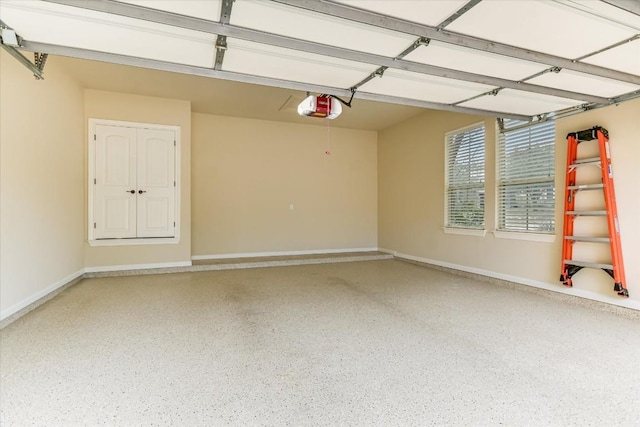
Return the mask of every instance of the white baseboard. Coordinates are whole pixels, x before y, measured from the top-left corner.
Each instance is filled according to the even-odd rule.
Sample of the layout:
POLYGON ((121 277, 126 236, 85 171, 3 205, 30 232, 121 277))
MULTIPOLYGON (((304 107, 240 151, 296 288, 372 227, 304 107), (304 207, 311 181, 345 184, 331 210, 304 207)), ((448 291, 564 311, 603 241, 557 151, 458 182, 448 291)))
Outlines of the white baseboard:
POLYGON ((359 252, 373 252, 378 251, 378 247, 372 247, 370 248, 359 248, 337 249, 310 250, 292 251, 267 252, 245 253, 220 254, 210 255, 195 255, 190 258, 193 260, 213 260, 220 259, 243 258, 268 257, 275 256, 285 256, 308 255, 359 252))
POLYGON ((178 262, 159 263, 143 264, 119 265, 86 267, 84 271, 86 273, 108 272, 119 271, 133 270, 152 269, 164 268, 179 267, 188 267, 192 266, 192 261, 182 261, 178 262))
POLYGON ((129 270, 136 270, 160 268, 181 267, 187 267, 192 266, 191 261, 145 264, 119 265, 113 266, 106 266, 88 267, 75 272, 69 275, 14 305, 0 312, 0 323, 17 313, 33 304, 32 309, 47 301, 51 295, 55 293, 60 288, 80 278, 87 273, 106 272, 129 270))
POLYGON ((0 321, 4 320, 23 309, 54 292, 63 286, 79 278, 84 274, 85 270, 79 270, 61 279, 44 289, 0 312, 0 321))
MULTIPOLYGON (((194 256, 193 260, 238 258, 251 257, 277 256, 305 255, 356 252, 372 252, 376 251, 391 254, 398 258, 444 267, 534 287, 550 291, 606 303, 636 310, 640 310, 640 301, 610 297, 593 292, 574 288, 568 289, 553 284, 462 265, 399 253, 393 250, 382 248, 354 248, 350 249, 319 250, 303 251, 273 252, 194 256)), ((176 262, 89 267, 75 272, 57 281, 46 288, 0 312, 0 322, 19 312, 34 303, 46 301, 46 297, 53 293, 60 288, 72 282, 87 273, 179 267, 188 267, 193 264, 189 261, 176 262)))
POLYGON ((392 254, 398 258, 429 264, 485 276, 538 288, 550 291, 583 298, 627 308, 636 310, 640 310, 640 301, 619 298, 611 296, 611 297, 590 291, 582 290, 574 288, 565 288, 557 285, 526 278, 504 274, 482 269, 456 264, 404 254, 391 250, 380 248, 379 251, 392 254))
POLYGON ((393 255, 395 256, 396 255, 396 251, 383 248, 378 248, 378 251, 381 252, 393 255))

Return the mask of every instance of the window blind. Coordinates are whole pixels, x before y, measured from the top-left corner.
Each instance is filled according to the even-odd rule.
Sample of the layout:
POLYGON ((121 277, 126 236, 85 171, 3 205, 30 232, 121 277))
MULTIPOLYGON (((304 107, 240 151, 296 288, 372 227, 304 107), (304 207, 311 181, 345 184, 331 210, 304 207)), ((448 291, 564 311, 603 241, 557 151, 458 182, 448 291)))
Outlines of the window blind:
POLYGON ((446 134, 445 138, 447 159, 446 166, 447 189, 446 194, 446 227, 469 228, 484 228, 485 220, 484 212, 485 198, 485 131, 483 123, 468 128, 446 134))
POLYGON ((555 231, 555 220, 554 216, 555 202, 555 121, 549 121, 509 131, 509 127, 520 126, 521 122, 505 120, 505 129, 499 132, 498 149, 498 229, 508 231, 551 233, 555 231))

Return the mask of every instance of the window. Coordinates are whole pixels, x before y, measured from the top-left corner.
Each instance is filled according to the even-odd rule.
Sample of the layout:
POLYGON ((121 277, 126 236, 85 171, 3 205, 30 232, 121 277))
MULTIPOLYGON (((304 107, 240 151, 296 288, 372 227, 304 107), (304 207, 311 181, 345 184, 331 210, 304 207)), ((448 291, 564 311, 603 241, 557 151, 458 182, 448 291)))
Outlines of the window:
POLYGON ((485 224, 485 190, 484 186, 485 178, 485 134, 484 123, 471 126, 445 134, 446 154, 446 199, 445 203, 446 227, 452 228, 483 229, 485 224))
POLYGON ((498 230, 524 232, 553 233, 555 228, 554 212, 555 202, 555 187, 554 183, 555 167, 555 121, 549 121, 527 126, 520 122, 506 119, 498 137, 498 196, 498 230))

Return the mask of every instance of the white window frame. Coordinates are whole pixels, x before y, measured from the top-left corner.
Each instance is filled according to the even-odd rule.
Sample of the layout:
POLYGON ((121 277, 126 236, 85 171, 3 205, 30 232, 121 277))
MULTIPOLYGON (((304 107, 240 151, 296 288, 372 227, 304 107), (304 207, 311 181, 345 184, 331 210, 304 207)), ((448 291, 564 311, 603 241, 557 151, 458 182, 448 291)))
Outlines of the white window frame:
MULTIPOLYGON (((552 169, 553 175, 544 180, 540 179, 539 182, 552 182, 555 195, 553 203, 554 209, 551 218, 554 223, 554 229, 547 232, 509 229, 500 228, 501 220, 501 208, 500 191, 503 184, 501 178, 501 155, 502 147, 501 130, 496 121, 496 157, 495 168, 496 172, 495 187, 495 229, 492 234, 497 238, 534 241, 539 242, 554 242, 557 229, 555 218, 557 192, 555 179, 556 145, 553 143, 554 151, 552 169)), ((511 129, 522 128, 539 125, 541 123, 535 123, 528 126, 518 126, 511 129)), ((554 142, 555 140, 555 121, 550 121, 554 126, 554 142)))
POLYGON ((181 130, 180 126, 154 124, 134 122, 108 120, 104 119, 90 118, 88 122, 88 133, 87 137, 88 143, 88 203, 87 207, 88 217, 88 242, 90 246, 121 246, 144 245, 177 244, 180 242, 180 227, 181 223, 180 214, 181 199, 180 195, 181 181, 180 164, 181 130), (103 125, 134 128, 138 129, 163 130, 167 130, 174 131, 176 140, 175 151, 175 177, 176 183, 175 204, 175 214, 176 224, 174 237, 158 238, 138 238, 116 239, 95 239, 93 226, 95 215, 94 209, 95 205, 95 188, 94 184, 95 174, 95 166, 96 158, 94 137, 97 125, 103 125))
POLYGON ((486 195, 486 133, 485 122, 481 121, 461 128, 450 131, 445 133, 444 142, 445 153, 444 160, 445 164, 444 183, 444 227, 441 229, 448 234, 453 234, 473 236, 478 236, 482 237, 486 235, 486 196, 485 196, 482 225, 478 227, 464 226, 449 225, 449 191, 450 187, 449 182, 449 140, 450 136, 481 128, 483 133, 483 142, 485 150, 483 154, 483 171, 484 175, 482 184, 477 186, 482 188, 486 195))

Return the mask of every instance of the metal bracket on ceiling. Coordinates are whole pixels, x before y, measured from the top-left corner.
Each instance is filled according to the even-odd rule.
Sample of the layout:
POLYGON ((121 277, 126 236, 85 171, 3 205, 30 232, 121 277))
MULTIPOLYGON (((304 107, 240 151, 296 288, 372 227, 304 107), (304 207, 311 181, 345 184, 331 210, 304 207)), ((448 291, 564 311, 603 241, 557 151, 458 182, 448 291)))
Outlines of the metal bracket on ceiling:
MULTIPOLYGON (((334 95, 328 95, 328 96, 337 100, 344 105, 350 108, 351 108, 351 104, 355 95, 356 91, 354 88, 350 89, 351 93, 349 101, 346 101, 342 99, 338 96, 334 95)), ((308 91, 307 94, 309 93, 308 91)))
POLYGON ((227 49, 226 36, 218 35, 216 41, 215 45, 216 53, 214 64, 214 70, 221 70, 225 52, 227 49))
POLYGON ((526 77, 518 81, 523 83, 530 80, 543 75, 546 74, 553 72, 554 73, 558 73, 563 70, 562 69, 561 67, 550 67, 532 75, 526 77))
POLYGON ((480 0, 470 0, 464 5, 438 25, 436 28, 439 30, 441 30, 459 18, 468 11, 482 1, 480 0))
MULTIPOLYGON (((216 55, 214 65, 214 70, 221 70, 224 58, 225 52, 228 48, 226 40, 228 36, 222 35, 218 35, 216 41, 215 45, 216 51, 216 55)), ((221 6, 220 23, 224 25, 229 24, 232 10, 233 4, 235 0, 223 0, 221 6)))
POLYGON ((16 48, 21 47, 22 43, 22 38, 18 35, 17 35, 13 29, 0 20, 0 46, 3 48, 20 63, 33 72, 34 76, 38 80, 44 80, 43 71, 44 63, 46 60, 47 55, 45 53, 41 59, 37 56, 35 65, 29 61, 26 57, 19 52, 16 48))
POLYGON ((529 120, 522 123, 510 126, 507 129, 505 122, 507 121, 503 118, 496 119, 499 133, 503 133, 507 131, 514 131, 530 127, 553 119, 548 113, 532 116, 529 120))
POLYGON ((506 118, 496 118, 499 133, 503 133, 507 131, 515 131, 521 129, 527 128, 540 123, 545 122, 552 119, 548 113, 532 116, 529 120, 522 123, 506 127, 506 118))
MULTIPOLYGON (((42 72, 44 68, 46 61, 48 57, 48 54, 44 53, 42 53, 34 52, 34 58, 35 66, 42 72)), ((38 75, 34 74, 34 76, 37 80, 41 80, 43 79, 41 75, 38 75)))
POLYGON ((359 82, 349 88, 349 89, 352 93, 352 99, 353 97, 353 93, 354 95, 357 90, 357 89, 366 83, 378 77, 380 78, 383 77, 384 73, 388 68, 389 67, 381 66, 368 76, 359 82))
MULTIPOLYGON (((393 58, 395 60, 400 60, 410 53, 416 49, 421 46, 428 46, 430 42, 430 39, 425 37, 421 37, 417 39, 406 49, 393 58)), ((384 73, 389 67, 385 66, 381 66, 363 80, 357 83, 350 88, 353 92, 366 83, 372 80, 377 77, 383 77, 384 73)))
POLYGON ((376 77, 380 77, 381 78, 384 74, 384 72, 389 68, 387 67, 382 66, 377 69, 372 73, 361 81, 357 83, 350 88, 351 91, 355 91, 360 87, 366 83, 376 78, 376 77))
POLYGON ((227 36, 222 35, 218 35, 215 44, 216 54, 214 62, 214 69, 218 71, 222 69, 222 65, 224 60, 224 56, 226 51, 228 47, 226 42, 227 36))
POLYGON ((412 52, 421 46, 428 46, 431 40, 431 39, 424 37, 420 37, 410 46, 395 57, 394 59, 398 60, 402 59, 410 53, 412 52))
POLYGON ((389 68, 385 67, 380 67, 380 68, 376 70, 373 74, 376 77, 381 77, 385 74, 383 73, 389 68))
POLYGON ((449 105, 456 106, 466 102, 479 98, 486 96, 497 96, 500 91, 504 89, 499 87, 483 93, 464 99, 463 100, 452 103, 449 105))
MULTIPOLYGON (((492 90, 451 104, 455 106, 478 98, 486 96, 497 96, 499 92, 506 88, 502 87, 499 87, 492 90)), ((522 79, 517 82, 519 83, 523 83, 529 80, 534 78, 551 72, 558 73, 563 69, 560 67, 551 67, 542 71, 529 76, 522 79)))

